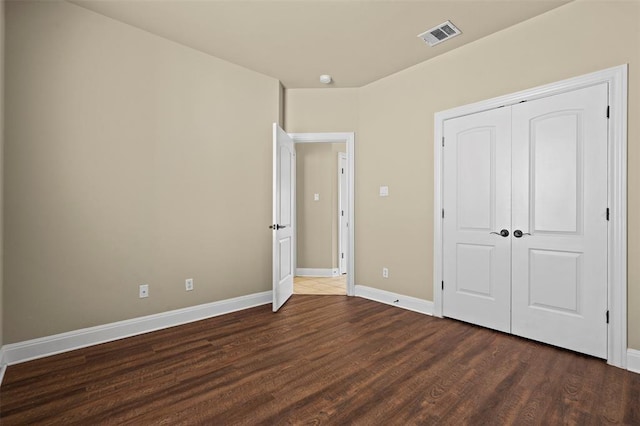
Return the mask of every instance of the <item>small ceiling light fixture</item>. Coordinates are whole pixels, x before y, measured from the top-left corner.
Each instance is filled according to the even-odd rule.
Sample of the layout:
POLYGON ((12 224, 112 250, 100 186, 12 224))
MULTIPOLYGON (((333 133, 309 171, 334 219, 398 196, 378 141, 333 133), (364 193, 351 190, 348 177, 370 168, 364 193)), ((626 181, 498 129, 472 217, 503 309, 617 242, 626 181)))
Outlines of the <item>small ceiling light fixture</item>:
POLYGON ((325 74, 322 75, 321 74, 319 79, 321 83, 325 84, 329 84, 332 82, 332 78, 331 75, 325 74))
POLYGON ((462 33, 451 21, 446 21, 446 22, 435 27, 430 29, 423 33, 418 35, 418 37, 424 40, 430 46, 434 46, 444 41, 454 37, 462 33))

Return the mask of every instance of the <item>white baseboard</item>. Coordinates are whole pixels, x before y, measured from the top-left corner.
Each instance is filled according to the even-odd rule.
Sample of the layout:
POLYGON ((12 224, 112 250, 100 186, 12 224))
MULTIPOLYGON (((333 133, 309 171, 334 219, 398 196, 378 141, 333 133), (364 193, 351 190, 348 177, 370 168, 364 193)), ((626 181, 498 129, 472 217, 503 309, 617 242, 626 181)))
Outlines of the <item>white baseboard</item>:
MULTIPOLYGON (((3 379, 7 365, 11 365, 90 346, 150 332, 217 316, 257 306, 272 303, 272 291, 266 291, 249 295, 162 313, 69 332, 2 346, 0 350, 0 385, 3 379)), ((433 315, 433 302, 421 299, 360 285, 355 285, 355 296, 429 315, 433 315)), ((627 349, 627 370, 640 374, 640 350, 627 349)))
MULTIPOLYGON (((166 312, 73 331, 16 343, 5 345, 0 350, 0 367, 6 366, 82 348, 188 323, 266 304, 272 303, 272 291, 258 293, 166 312)), ((0 373, 4 373, 4 368, 0 373)))
POLYGON ((640 350, 631 349, 627 349, 627 370, 631 371, 635 373, 640 373, 640 350))
POLYGON ((7 366, 6 364, 0 364, 0 384, 1 386, 4 376, 7 366))
MULTIPOLYGON (((408 296, 404 296, 399 294, 369 287, 361 285, 355 285, 355 294, 356 296, 417 312, 429 315, 433 315, 433 302, 408 296)), ((640 350, 628 349, 626 363, 628 371, 640 374, 640 350)))
POLYGON ((338 268, 333 269, 311 268, 296 268, 296 276, 313 277, 335 277, 340 275, 338 268))
POLYGON ((360 285, 355 285, 355 294, 356 296, 383 303, 424 314, 433 315, 433 302, 431 301, 403 295, 369 287, 360 285))

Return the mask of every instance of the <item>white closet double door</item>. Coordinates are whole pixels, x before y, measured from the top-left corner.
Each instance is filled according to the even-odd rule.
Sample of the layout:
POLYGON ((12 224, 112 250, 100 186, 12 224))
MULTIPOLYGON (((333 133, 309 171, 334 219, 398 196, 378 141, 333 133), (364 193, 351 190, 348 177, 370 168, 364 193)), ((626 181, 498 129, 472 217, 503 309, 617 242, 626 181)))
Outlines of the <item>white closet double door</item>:
POLYGON ((444 270, 443 315, 449 317, 514 334, 602 358, 607 358, 607 127, 607 83, 449 120, 444 124, 444 196, 443 244, 444 270))

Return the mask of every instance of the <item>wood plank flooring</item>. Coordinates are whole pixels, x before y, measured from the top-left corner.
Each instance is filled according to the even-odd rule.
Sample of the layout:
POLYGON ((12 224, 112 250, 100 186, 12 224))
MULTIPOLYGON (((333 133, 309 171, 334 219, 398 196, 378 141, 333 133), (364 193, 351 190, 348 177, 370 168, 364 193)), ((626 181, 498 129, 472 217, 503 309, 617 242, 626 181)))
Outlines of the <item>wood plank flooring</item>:
POLYGON ((162 424, 252 425, 256 424, 419 425, 557 425, 640 424, 640 376, 608 365, 603 361, 452 320, 435 318, 359 298, 296 295, 276 314, 265 306, 8 367, 0 392, 0 424, 5 425, 44 424, 133 424, 137 425, 162 424))
POLYGON ((294 277, 294 294, 334 295, 346 295, 346 275, 342 275, 335 277, 306 277, 298 276, 294 277))

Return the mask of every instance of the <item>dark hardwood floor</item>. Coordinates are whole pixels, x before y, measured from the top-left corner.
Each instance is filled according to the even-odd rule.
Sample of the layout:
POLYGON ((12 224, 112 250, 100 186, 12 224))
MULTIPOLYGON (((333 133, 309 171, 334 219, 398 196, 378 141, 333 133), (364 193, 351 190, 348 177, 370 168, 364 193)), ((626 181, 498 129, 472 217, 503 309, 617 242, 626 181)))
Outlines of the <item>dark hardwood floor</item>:
POLYGON ((434 318, 359 298, 296 295, 275 315, 269 305, 8 367, 0 392, 0 421, 1 425, 33 424, 197 424, 220 425, 251 424, 316 424, 407 425, 412 424, 495 425, 614 424, 640 425, 640 375, 606 365, 604 361, 451 320, 434 318))

